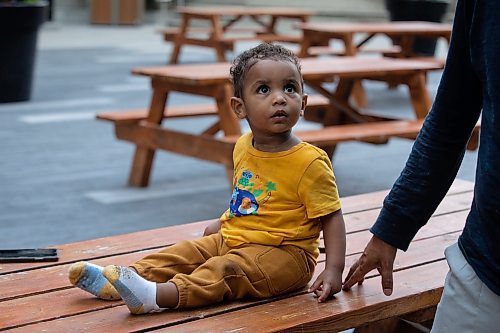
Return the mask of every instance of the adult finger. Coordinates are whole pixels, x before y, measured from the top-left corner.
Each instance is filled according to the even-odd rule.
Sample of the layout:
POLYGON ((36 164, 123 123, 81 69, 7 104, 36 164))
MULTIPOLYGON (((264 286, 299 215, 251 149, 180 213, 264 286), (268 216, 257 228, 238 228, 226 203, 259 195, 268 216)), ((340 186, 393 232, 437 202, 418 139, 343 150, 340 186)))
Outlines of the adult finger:
POLYGON ((355 283, 361 284, 364 279, 365 275, 375 267, 374 265, 370 263, 365 259, 365 255, 363 254, 361 258, 358 260, 358 264, 357 267, 350 277, 347 280, 344 284, 343 289, 345 290, 349 290, 355 283))
POLYGON ((359 258, 350 268, 348 273, 344 281, 344 283, 351 278, 355 271, 359 265, 359 258))
POLYGON ((381 276, 382 283, 382 287, 383 291, 386 296, 390 296, 392 294, 393 290, 393 268, 392 264, 386 263, 385 263, 381 265, 381 266, 378 270, 381 276))

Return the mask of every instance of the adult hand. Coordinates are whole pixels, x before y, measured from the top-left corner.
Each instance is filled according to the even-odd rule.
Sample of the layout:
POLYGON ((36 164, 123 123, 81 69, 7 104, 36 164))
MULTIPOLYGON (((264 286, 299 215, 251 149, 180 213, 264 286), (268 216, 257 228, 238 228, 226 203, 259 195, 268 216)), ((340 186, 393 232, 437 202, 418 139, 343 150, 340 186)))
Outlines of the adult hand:
POLYGON ((393 266, 397 249, 383 241, 379 238, 373 235, 360 258, 352 265, 346 278, 343 286, 343 290, 349 290, 355 283, 362 284, 365 275, 376 267, 381 276, 383 292, 387 296, 391 295, 393 290, 393 266))

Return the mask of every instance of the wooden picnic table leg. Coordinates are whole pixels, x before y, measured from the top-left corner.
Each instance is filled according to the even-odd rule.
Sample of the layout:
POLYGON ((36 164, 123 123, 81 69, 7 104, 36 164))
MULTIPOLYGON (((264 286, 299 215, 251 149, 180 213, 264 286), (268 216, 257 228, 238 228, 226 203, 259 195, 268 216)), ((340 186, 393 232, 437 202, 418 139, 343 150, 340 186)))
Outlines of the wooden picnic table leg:
POLYGON ((303 33, 303 37, 301 43, 299 47, 300 47, 298 54, 299 57, 301 58, 309 56, 309 52, 308 51, 309 49, 312 45, 312 40, 309 36, 309 35, 305 30, 303 33))
MULTIPOLYGON (((330 100, 330 104, 324 117, 322 122, 323 126, 329 126, 341 124, 345 122, 347 117, 345 113, 346 112, 353 115, 358 113, 354 108, 349 106, 349 98, 351 95, 354 84, 354 80, 344 79, 340 79, 333 94, 326 89, 322 87, 320 82, 312 82, 308 81, 307 84, 330 100)), ((324 150, 332 160, 337 145, 332 145, 330 146, 321 146, 320 148, 324 150)))
MULTIPOLYGON (((229 83, 227 84, 218 86, 216 91, 214 92, 214 96, 216 100, 220 122, 220 126, 225 136, 236 135, 242 135, 241 130, 240 121, 233 112, 231 107, 230 100, 233 94, 231 85, 229 83)), ((227 178, 228 177, 229 182, 230 186, 233 182, 234 167, 232 162, 225 165, 227 178)))
POLYGON ((224 31, 223 33, 223 28, 218 15, 211 15, 210 21, 212 25, 212 34, 209 38, 212 40, 214 49, 215 49, 218 62, 225 62, 226 60, 225 53, 226 47, 223 41, 222 42, 224 31))
MULTIPOLYGON (((150 174, 156 150, 140 146, 137 143, 129 176, 129 186, 145 187, 149 185, 150 174)), ((153 94, 150 106, 150 111, 148 117, 145 121, 156 124, 160 124, 163 118, 163 115, 168 96, 168 92, 160 89, 155 89, 153 81, 153 94)))
POLYGON ((276 32, 276 27, 278 19, 279 18, 275 15, 272 15, 272 16, 269 23, 267 27, 267 32, 275 34, 276 32))
POLYGON ((303 32, 303 38, 302 38, 299 46, 300 48, 297 55, 301 58, 310 56, 309 49, 314 46, 329 46, 330 38, 326 35, 319 33, 313 32, 309 30, 305 29, 303 32))
MULTIPOLYGON (((345 117, 346 116, 331 104, 326 109, 325 117, 323 119, 323 126, 329 126, 334 125, 341 124, 345 117)), ((348 86, 340 86, 340 81, 334 94, 335 98, 342 98, 343 93, 346 87, 349 91, 348 94, 350 95, 352 87, 352 80, 348 86)), ((321 146, 320 148, 324 150, 332 161, 337 145, 332 145, 330 146, 321 146)))
MULTIPOLYGON (((361 114, 358 110, 349 103, 349 100, 355 85, 356 79, 350 78, 340 78, 338 83, 334 92, 330 93, 327 89, 323 88, 320 82, 308 81, 307 84, 320 93, 329 99, 331 106, 329 111, 334 111, 324 117, 323 121, 323 125, 326 126, 351 123, 360 123, 384 120, 380 117, 370 116, 361 114)), ((377 137, 379 138, 368 139, 362 141, 374 144, 384 144, 388 142, 388 137, 377 137)), ((331 159, 336 146, 335 145, 324 150, 329 154, 331 150, 331 159)))
POLYGON ((413 51, 413 46, 415 42, 415 36, 405 35, 406 36, 401 36, 399 39, 399 45, 401 48, 400 57, 407 58, 412 57, 416 56, 415 55, 413 51))
MULTIPOLYGON (((367 107, 368 105, 366 94, 362 85, 361 80, 356 80, 352 89, 352 93, 357 105, 360 107, 367 107)), ((355 56, 358 50, 356 45, 355 45, 353 40, 354 36, 352 33, 347 33, 342 35, 341 40, 343 41, 345 49, 345 56, 355 56)))
POLYGON ((467 149, 470 150, 475 150, 478 148, 479 144, 479 138, 480 130, 475 128, 471 136, 467 145, 467 149))
MULTIPOLYGON (((349 119, 348 123, 349 122, 361 123, 367 121, 367 118, 358 111, 355 107, 351 106, 349 102, 349 98, 352 94, 352 92, 354 85, 355 79, 341 78, 338 83, 334 93, 332 93, 323 87, 320 82, 314 81, 306 81, 309 86, 329 99, 330 103, 333 107, 337 109, 343 114, 341 117, 347 117, 344 119, 349 119)), ((328 125, 334 125, 333 123, 328 125)))
MULTIPOLYGON (((415 114, 417 118, 422 119, 427 115, 431 108, 432 104, 426 85, 426 79, 424 73, 419 73, 408 77, 405 82, 410 90, 411 100, 415 114)), ((479 144, 479 140, 480 130, 474 130, 469 141, 467 145, 467 150, 476 150, 479 144)))
POLYGON ((182 16, 180 28, 178 34, 175 36, 174 41, 174 46, 171 55, 169 63, 172 64, 176 64, 178 61, 178 56, 179 58, 181 48, 185 42, 186 37, 187 37, 189 22, 190 19, 188 15, 185 14, 182 16))
POLYGON ((419 120, 425 118, 429 111, 432 104, 426 85, 426 80, 424 72, 420 72, 413 75, 408 76, 405 80, 406 85, 408 86, 411 98, 411 102, 416 116, 419 120))

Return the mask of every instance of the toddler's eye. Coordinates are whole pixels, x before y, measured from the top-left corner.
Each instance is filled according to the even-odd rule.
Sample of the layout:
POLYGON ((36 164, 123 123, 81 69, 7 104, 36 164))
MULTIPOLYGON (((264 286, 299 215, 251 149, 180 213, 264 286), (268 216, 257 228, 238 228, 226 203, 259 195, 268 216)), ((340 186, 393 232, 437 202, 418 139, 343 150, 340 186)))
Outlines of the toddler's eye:
POLYGON ((285 84, 284 91, 287 93, 295 93, 296 91, 296 90, 295 86, 291 84, 287 84, 286 86, 285 84))
POLYGON ((264 85, 260 86, 259 86, 257 90, 257 93, 264 94, 266 94, 270 92, 270 90, 268 86, 264 85))

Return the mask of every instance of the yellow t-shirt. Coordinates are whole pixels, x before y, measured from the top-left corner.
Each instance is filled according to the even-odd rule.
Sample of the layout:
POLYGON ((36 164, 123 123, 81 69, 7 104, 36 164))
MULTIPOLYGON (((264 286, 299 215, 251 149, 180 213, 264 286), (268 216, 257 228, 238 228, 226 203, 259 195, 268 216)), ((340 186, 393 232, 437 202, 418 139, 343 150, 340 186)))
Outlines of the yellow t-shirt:
POLYGON ((233 247, 248 243, 254 243, 268 245, 294 245, 302 248, 316 257, 319 255, 319 238, 321 227, 319 218, 340 209, 340 201, 330 160, 324 151, 307 143, 303 142, 286 151, 272 153, 259 151, 252 147, 252 133, 247 133, 237 141, 233 154, 234 166, 233 192, 230 203, 230 207, 221 217, 221 232, 227 245, 233 247))

